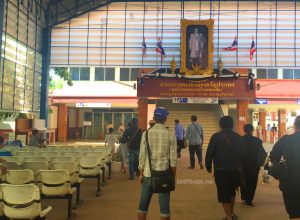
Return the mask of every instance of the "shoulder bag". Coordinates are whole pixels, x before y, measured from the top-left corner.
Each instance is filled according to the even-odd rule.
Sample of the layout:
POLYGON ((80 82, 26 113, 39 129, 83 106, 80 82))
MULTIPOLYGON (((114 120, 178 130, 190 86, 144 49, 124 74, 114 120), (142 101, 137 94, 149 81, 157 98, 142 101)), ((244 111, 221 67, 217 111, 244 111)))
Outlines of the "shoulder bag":
POLYGON ((269 174, 277 180, 286 180, 288 177, 288 170, 287 159, 288 161, 286 150, 287 146, 286 141, 284 141, 283 146, 283 156, 281 160, 277 162, 271 164, 271 165, 269 168, 269 174))
POLYGON ((129 146, 133 140, 140 130, 138 127, 137 130, 135 132, 130 138, 127 143, 127 146, 129 146))
POLYGON ((164 171, 158 171, 152 170, 151 158, 151 154, 148 137, 148 129, 145 134, 146 144, 148 157, 149 159, 149 163, 151 175, 151 179, 152 191, 154 193, 163 193, 173 191, 175 190, 175 181, 173 173, 171 167, 170 168, 170 164, 168 169, 164 171))

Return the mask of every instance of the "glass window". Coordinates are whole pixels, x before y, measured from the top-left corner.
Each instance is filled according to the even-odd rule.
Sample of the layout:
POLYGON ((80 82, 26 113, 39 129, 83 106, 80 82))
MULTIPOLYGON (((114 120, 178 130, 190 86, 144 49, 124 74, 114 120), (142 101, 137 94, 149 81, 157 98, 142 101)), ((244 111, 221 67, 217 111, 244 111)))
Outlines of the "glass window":
POLYGON ((14 85, 15 73, 15 63, 11 62, 12 61, 5 60, 4 65, 4 83, 5 83, 12 86, 14 85))
POLYGON ((2 109, 13 110, 13 102, 14 88, 12 86, 4 85, 3 86, 3 94, 6 94, 1 98, 3 98, 2 103, 2 109))
POLYGON ((77 81, 79 80, 79 68, 70 68, 70 71, 72 80, 77 81))
POLYGON ((80 68, 80 80, 90 80, 90 68, 80 68))
POLYGON ((115 79, 115 69, 113 68, 106 68, 105 79, 105 81, 114 81, 115 79))
POLYGON ((130 80, 132 81, 136 81, 138 76, 139 69, 137 68, 131 68, 131 73, 130 80))
POLYGON ((120 71, 120 81, 129 81, 129 68, 121 68, 120 71))
POLYGON ((283 69, 283 79, 293 79, 293 70, 291 69, 283 69))
POLYGON ((122 122, 122 113, 114 113, 113 116, 114 120, 113 121, 113 127, 116 134, 118 131, 118 129, 122 122))
POLYGON ((104 81, 104 70, 106 69, 102 68, 95 68, 95 81, 104 81))
POLYGON ((294 72, 294 78, 296 79, 300 79, 300 69, 295 69, 294 72))
POLYGON ((266 69, 257 69, 257 78, 260 79, 266 79, 267 78, 266 69))
POLYGON ((27 67, 26 74, 26 80, 25 87, 27 90, 32 92, 33 90, 33 85, 34 75, 34 71, 28 68, 27 67))
POLYGON ((268 78, 271 79, 277 79, 278 78, 277 69, 269 69, 268 72, 268 78))
POLYGON ((34 87, 34 91, 39 92, 40 92, 41 82, 41 74, 37 72, 35 72, 35 78, 34 82, 35 80, 34 87))
POLYGON ((27 66, 32 69, 34 68, 34 63, 35 55, 34 50, 33 50, 29 48, 28 47, 27 58, 27 66))

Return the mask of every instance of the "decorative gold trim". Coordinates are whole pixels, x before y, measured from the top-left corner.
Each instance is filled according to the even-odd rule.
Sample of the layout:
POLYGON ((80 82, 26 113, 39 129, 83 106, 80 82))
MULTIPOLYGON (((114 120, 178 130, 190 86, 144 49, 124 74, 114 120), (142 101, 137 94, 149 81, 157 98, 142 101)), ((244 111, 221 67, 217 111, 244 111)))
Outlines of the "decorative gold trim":
POLYGON ((188 20, 182 19, 181 22, 181 67, 180 71, 182 74, 189 75, 212 75, 213 73, 213 29, 214 21, 213 19, 205 20, 188 20), (197 25, 206 26, 208 29, 208 37, 207 41, 208 47, 208 55, 207 60, 208 64, 206 69, 201 69, 201 66, 192 64, 192 69, 188 69, 186 63, 187 50, 186 46, 187 36, 187 27, 191 25, 197 25))

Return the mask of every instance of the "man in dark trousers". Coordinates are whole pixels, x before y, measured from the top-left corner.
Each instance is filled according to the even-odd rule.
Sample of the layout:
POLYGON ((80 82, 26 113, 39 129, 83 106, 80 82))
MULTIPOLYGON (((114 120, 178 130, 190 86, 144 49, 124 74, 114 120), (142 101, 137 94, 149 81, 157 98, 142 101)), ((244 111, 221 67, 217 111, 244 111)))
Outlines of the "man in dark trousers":
POLYGON ((223 116, 219 121, 220 131, 213 134, 210 140, 207 150, 205 160, 206 169, 210 173, 212 172, 212 168, 214 169, 214 173, 215 181, 217 189, 218 201, 222 204, 226 217, 222 218, 222 220, 237 220, 238 218, 234 212, 236 192, 241 182, 241 178, 242 162, 244 161, 245 151, 246 151, 244 142, 242 136, 241 136, 233 131, 233 119, 229 116, 223 116))
POLYGON ((190 163, 190 169, 194 169, 195 167, 195 153, 196 153, 198 160, 198 164, 200 165, 200 169, 203 169, 202 158, 202 148, 204 140, 204 136, 203 127, 198 123, 197 122, 197 116, 192 114, 191 119, 192 122, 187 129, 186 136, 186 138, 189 143, 190 163))
POLYGON ((245 201, 247 207, 252 207, 254 203, 252 203, 255 193, 257 185, 258 178, 260 167, 258 160, 259 152, 261 151, 265 152, 263 148, 262 141, 258 138, 253 136, 254 130, 253 126, 250 124, 246 124, 244 127, 245 136, 244 134, 243 138, 246 146, 246 155, 244 160, 243 169, 243 174, 245 182, 241 187, 241 199, 245 201))
POLYGON ((124 132, 122 136, 121 143, 127 143, 128 149, 129 170, 129 174, 130 174, 129 180, 133 180, 134 178, 134 173, 136 173, 136 176, 139 176, 139 167, 138 169, 139 163, 139 154, 141 138, 142 134, 142 130, 138 128, 138 120, 134 117, 131 122, 131 127, 128 127, 124 132))
POLYGON ((177 143, 177 157, 180 158, 181 158, 181 150, 184 146, 184 138, 185 132, 183 126, 180 124, 178 119, 175 119, 175 132, 177 143))

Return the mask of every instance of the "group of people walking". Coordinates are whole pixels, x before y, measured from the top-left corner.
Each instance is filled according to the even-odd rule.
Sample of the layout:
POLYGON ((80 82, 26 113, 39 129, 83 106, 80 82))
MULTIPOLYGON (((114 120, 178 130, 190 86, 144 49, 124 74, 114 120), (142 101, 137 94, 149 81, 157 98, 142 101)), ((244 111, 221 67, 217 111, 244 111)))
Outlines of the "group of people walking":
MULTIPOLYGON (((204 129, 197 121, 197 116, 191 115, 191 123, 186 130, 184 128, 176 118, 175 123, 175 133, 165 125, 169 114, 168 110, 164 108, 159 107, 155 109, 153 119, 149 123, 149 129, 145 132, 138 128, 137 119, 132 119, 132 125, 125 130, 120 140, 120 143, 128 146, 130 180, 134 179, 135 175, 139 177, 142 186, 138 211, 138 220, 146 220, 149 205, 157 183, 161 177, 151 177, 156 172, 164 172, 170 169, 175 181, 176 173, 177 159, 181 157, 181 150, 188 144, 190 159, 190 169, 195 169, 195 153, 198 159, 199 169, 205 169, 202 160, 202 150, 204 139, 204 129)), ((234 210, 237 190, 240 188, 241 194, 241 199, 247 207, 252 207, 258 180, 260 167, 264 165, 267 155, 263 147, 262 141, 254 135, 255 130, 251 124, 244 125, 244 136, 240 135, 233 130, 234 120, 229 116, 224 116, 219 121, 220 131, 216 132, 210 139, 205 157, 205 167, 208 173, 214 173, 215 184, 217 191, 217 200, 221 203, 225 213, 225 217, 221 220, 236 220, 238 217, 234 210)), ((282 191, 286 209, 289 215, 290 219, 300 219, 300 179, 299 175, 300 167, 300 150, 299 146, 300 140, 300 116, 297 116, 294 123, 295 133, 291 135, 287 135, 281 138, 271 151, 269 159, 274 164, 282 163, 283 158, 285 160, 286 178, 280 180, 280 190, 282 191)), ((170 219, 170 194, 171 190, 158 192, 161 220, 166 220, 170 219)))

